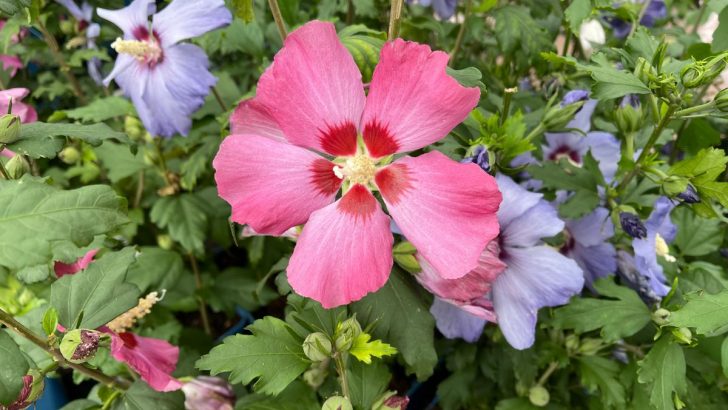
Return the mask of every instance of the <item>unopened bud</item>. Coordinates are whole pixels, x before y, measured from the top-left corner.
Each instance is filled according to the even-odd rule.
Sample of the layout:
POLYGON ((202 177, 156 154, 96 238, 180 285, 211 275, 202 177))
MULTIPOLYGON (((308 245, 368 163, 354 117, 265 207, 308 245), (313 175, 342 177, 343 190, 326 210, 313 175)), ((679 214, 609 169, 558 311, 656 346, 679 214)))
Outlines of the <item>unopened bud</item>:
POLYGON ((563 130, 567 125, 573 119, 575 114, 582 108, 584 101, 579 101, 563 106, 557 105, 548 109, 542 121, 547 131, 556 131, 563 130))
POLYGON ((695 88, 712 83, 721 73, 726 68, 725 53, 717 56, 702 60, 693 62, 684 66, 680 73, 681 80, 684 87, 689 88, 695 88))
POLYGON ((647 237, 647 229, 638 216, 632 213, 626 212, 622 212, 619 214, 620 224, 625 232, 632 237, 637 239, 641 239, 647 237))
POLYGON ((402 268, 408 272, 412 274, 417 274, 422 270, 420 265, 416 257, 412 254, 401 254, 395 253, 394 258, 395 262, 402 268))
POLYGON ((71 165, 69 164, 74 164, 82 157, 78 149, 72 146, 68 146, 62 150, 59 154, 59 158, 65 163, 71 165))
POLYGON ((144 137, 145 131, 142 124, 140 120, 135 117, 131 116, 126 116, 124 119, 124 131, 132 140, 136 141, 140 140, 144 137))
POLYGON ((406 396, 399 396, 396 392, 392 391, 388 391, 381 397, 372 405, 372 410, 406 410, 409 403, 409 398, 406 396))
POLYGON ((477 145, 473 150, 471 154, 459 162, 464 163, 474 163, 478 165, 486 172, 490 172, 489 154, 485 146, 481 145, 477 145))
POLYGON ((332 345, 330 339, 324 334, 320 332, 316 332, 308 335, 304 341, 303 346, 304 354, 311 360, 315 362, 320 362, 331 357, 332 353, 332 345))
POLYGON ((532 386, 529 392, 529 400, 534 406, 541 407, 545 407, 549 403, 550 399, 550 395, 547 389, 540 385, 532 386))
POLYGON ((647 85, 654 79, 657 77, 657 73, 656 69, 652 66, 650 62, 643 57, 639 57, 635 66, 634 74, 638 77, 640 81, 647 85))
POLYGON ((692 204, 697 203, 701 201, 700 197, 695 189, 692 184, 688 184, 684 191, 677 195, 677 198, 686 203, 692 204))
POLYGON ((582 341, 579 347, 578 352, 586 356, 591 356, 597 354, 603 346, 601 339, 591 338, 586 338, 582 340, 582 341))
POLYGON ((692 344, 692 333, 689 329, 685 327, 678 328, 672 329, 673 336, 677 339, 679 343, 684 344, 688 344, 686 345, 692 344))
POLYGON ((14 155, 5 165, 5 166, 11 179, 19 179, 23 175, 30 172, 30 165, 28 161, 21 155, 14 155))
POLYGON ((27 375, 23 376, 23 386, 17 398, 7 408, 0 405, 0 409, 15 410, 25 409, 31 406, 34 402, 38 400, 43 392, 44 388, 44 378, 42 374, 36 370, 31 370, 27 375))
POLYGON ((615 121, 618 128, 623 135, 632 134, 638 131, 642 128, 642 119, 643 113, 639 99, 634 95, 629 95, 624 97, 624 98, 619 106, 615 111, 615 121))
POLYGON ((66 360, 73 363, 82 363, 93 357, 98 349, 102 333, 93 330, 81 329, 74 329, 66 333, 61 341, 60 348, 61 353, 66 360))
POLYGON ((185 408, 189 409, 206 410, 232 410, 235 404, 236 396, 231 385, 226 381, 218 377, 203 376, 199 376, 189 382, 185 383, 182 387, 185 397, 185 408))
POLYGON ((660 308, 653 312, 651 316, 654 323, 655 322, 659 326, 665 325, 669 322, 669 318, 671 314, 672 313, 668 310, 663 308, 660 308))
POLYGON ((353 410, 353 407, 351 403, 347 398, 340 396, 332 396, 324 402, 323 407, 322 405, 322 410, 353 410))
POLYGON ((579 343, 580 343, 578 335, 570 334, 565 338, 565 346, 568 352, 576 352, 579 347, 579 343))
POLYGON ((20 137, 20 130, 21 122, 20 117, 14 114, 7 114, 0 116, 0 144, 9 144, 17 141, 20 137))
POLYGON ((361 334, 362 330, 360 325, 355 316, 340 323, 337 327, 335 335, 335 344, 336 350, 340 352, 347 351, 351 348, 355 339, 361 334))
POLYGON ((165 250, 170 250, 174 247, 174 242, 170 236, 166 234, 159 234, 161 235, 157 235, 157 243, 159 247, 165 250))
POLYGON ((716 95, 714 99, 714 103, 716 108, 720 111, 725 113, 728 112, 728 88, 719 91, 716 95))

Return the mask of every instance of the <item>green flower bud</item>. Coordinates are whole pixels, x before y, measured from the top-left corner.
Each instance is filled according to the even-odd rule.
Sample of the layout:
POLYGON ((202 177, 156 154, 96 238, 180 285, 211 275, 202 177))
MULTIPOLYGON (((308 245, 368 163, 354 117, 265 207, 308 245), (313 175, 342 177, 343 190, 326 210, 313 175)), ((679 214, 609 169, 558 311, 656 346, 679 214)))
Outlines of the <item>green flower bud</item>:
POLYGON ((59 21, 59 27, 62 33, 66 34, 67 35, 73 34, 75 30, 75 25, 73 21, 66 19, 59 21))
POLYGON ((409 398, 406 396, 398 396, 396 392, 392 391, 386 391, 384 395, 377 400, 372 406, 372 410, 406 410, 409 403, 409 398))
POLYGON ((401 254, 395 253, 393 257, 396 263, 402 268, 411 274, 415 274, 421 272, 421 267, 415 256, 411 254, 401 254))
POLYGON ((81 159, 81 155, 78 149, 72 146, 68 146, 62 150, 59 154, 59 158, 65 163, 70 165, 75 163, 81 159))
POLYGON ((332 345, 330 339, 324 334, 320 332, 316 332, 308 335, 304 341, 303 346, 304 354, 311 360, 315 362, 321 362, 331 357, 332 353, 332 345))
POLYGON ((541 407, 545 407, 549 403, 550 399, 550 395, 547 389, 540 385, 532 386, 529 392, 529 400, 534 406, 541 407))
POLYGON ((312 389, 317 390, 324 383, 329 373, 328 369, 329 365, 329 360, 324 360, 324 361, 313 364, 312 367, 303 374, 303 379, 312 389))
POLYGON ((322 405, 322 410, 353 410, 353 407, 351 403, 347 398, 340 396, 332 396, 324 402, 323 407, 322 405))
POLYGON ((102 333, 93 330, 81 329, 74 329, 66 333, 61 341, 60 348, 61 353, 66 360, 73 363, 82 363, 92 358, 98 349, 102 333))
POLYGON ((649 84, 651 81, 657 77, 657 72, 653 66, 643 57, 639 57, 635 66, 634 74, 645 84, 649 84))
POLYGON ((678 328, 672 329, 673 336, 677 339, 679 343, 684 344, 688 344, 686 345, 692 344, 692 333, 689 329, 685 327, 678 328))
POLYGON ((673 175, 667 177, 662 180, 661 185, 663 190, 668 196, 673 197, 684 192, 687 188, 689 182, 686 178, 678 176, 673 175))
POLYGON ((665 325, 669 322, 669 318, 671 314, 672 313, 668 310, 663 308, 660 308, 653 312, 651 316, 654 323, 655 322, 659 326, 665 325))
POLYGON ((643 111, 638 99, 636 104, 629 103, 633 98, 628 96, 623 99, 628 101, 625 104, 624 100, 615 111, 614 116, 616 124, 619 130, 623 135, 632 134, 638 131, 642 128, 642 123, 643 111))
POLYGON ((556 131, 563 130, 574 117, 574 116, 582 107, 585 101, 578 101, 564 106, 556 105, 548 109, 542 121, 547 131, 556 131))
POLYGON ((21 121, 19 116, 12 114, 6 114, 1 116, 0 117, 0 144, 9 144, 14 142, 18 140, 20 136, 20 131, 21 121))
POLYGON ((586 356, 591 356, 597 354, 600 349, 602 348, 603 344, 601 339, 591 338, 585 338, 579 347, 578 352, 586 356))
POLYGON ((26 159, 21 155, 14 155, 5 165, 10 177, 13 179, 19 179, 23 175, 30 172, 30 165, 26 159))
POLYGON ((718 92, 714 99, 714 103, 716 108, 720 111, 725 113, 728 112, 728 87, 718 92))
POLYGON ((414 246, 411 242, 407 241, 402 241, 394 246, 393 249, 393 253, 398 254, 413 254, 417 252, 416 248, 414 246))
POLYGON ((124 120, 124 131, 132 140, 137 141, 144 137, 145 131, 143 126, 140 120, 135 117, 131 116, 126 116, 124 120))
POLYGON ((338 324, 335 334, 335 344, 336 350, 340 352, 347 351, 350 349, 355 339, 361 334, 362 330, 360 325, 355 316, 354 316, 338 324))
POLYGON ((689 88, 695 88, 712 83, 725 68, 726 67, 725 54, 723 54, 707 59, 693 62, 684 66, 680 73, 681 80, 684 87, 689 88))
POLYGON ((576 352, 579 347, 580 342, 578 336, 573 334, 569 334, 565 339, 564 343, 567 350, 567 351, 572 352, 576 352))
POLYGON ((157 243, 159 247, 165 250, 170 250, 174 247, 174 242, 170 236, 166 234, 159 234, 161 235, 157 235, 157 243))

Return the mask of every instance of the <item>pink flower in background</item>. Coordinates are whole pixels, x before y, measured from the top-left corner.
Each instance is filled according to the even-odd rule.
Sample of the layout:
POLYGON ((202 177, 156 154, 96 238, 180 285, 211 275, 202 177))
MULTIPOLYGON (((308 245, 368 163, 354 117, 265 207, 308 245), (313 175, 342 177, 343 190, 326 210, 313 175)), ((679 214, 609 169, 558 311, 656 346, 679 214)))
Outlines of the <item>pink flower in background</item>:
POLYGON ((2 69, 5 71, 10 71, 10 78, 14 77, 17 73, 18 69, 23 68, 23 64, 19 57, 15 56, 7 55, 0 55, 0 63, 2 63, 2 69))
POLYGON ((164 340, 144 337, 128 332, 116 333, 105 327, 100 329, 111 336, 111 352, 114 359, 127 364, 138 373, 143 380, 154 390, 164 392, 178 390, 182 387, 182 383, 170 375, 176 368, 180 349, 164 340))
POLYGON ((475 164, 460 164, 435 151, 415 157, 405 156, 390 163, 391 155, 417 150, 443 138, 476 107, 480 93, 477 88, 465 88, 446 74, 447 54, 416 43, 399 39, 385 44, 366 96, 360 73, 351 55, 339 41, 333 24, 313 20, 290 34, 259 82, 256 97, 241 104, 231 118, 233 134, 224 140, 213 163, 219 195, 232 205, 232 220, 248 225, 261 234, 280 235, 295 225, 305 224, 287 268, 288 279, 295 292, 321 302, 327 308, 349 303, 385 285, 392 265, 390 220, 371 191, 379 190, 389 212, 405 236, 417 247, 419 254, 445 278, 460 278, 476 267, 485 245, 499 233, 496 213, 501 197, 494 179, 475 164), (343 196, 335 200, 341 187, 343 196))
POLYGON ((0 91, 0 115, 7 114, 10 103, 12 100, 12 114, 17 114, 20 118, 22 123, 28 123, 37 121, 37 113, 33 107, 22 102, 22 99, 28 95, 30 91, 25 88, 14 88, 0 91))
POLYGON ((68 264, 58 261, 55 262, 54 266, 54 270, 58 278, 68 274, 73 274, 87 268, 99 250, 95 249, 87 252, 84 256, 80 258, 76 261, 72 263, 68 264))

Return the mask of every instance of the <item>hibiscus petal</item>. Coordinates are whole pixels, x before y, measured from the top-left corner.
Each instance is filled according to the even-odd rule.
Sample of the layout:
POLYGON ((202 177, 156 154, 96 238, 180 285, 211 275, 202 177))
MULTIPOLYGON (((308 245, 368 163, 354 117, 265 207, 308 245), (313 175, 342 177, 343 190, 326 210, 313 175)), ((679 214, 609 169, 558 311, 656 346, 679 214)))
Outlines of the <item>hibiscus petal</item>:
POLYGON ((448 55, 440 51, 432 52, 429 46, 397 39, 386 44, 382 47, 380 60, 374 72, 361 124, 363 137, 370 154, 376 158, 395 153, 415 150, 442 139, 458 124, 463 121, 479 101, 480 92, 478 88, 465 88, 446 73, 448 55))
POLYGON ((199 36, 205 33, 230 24, 232 20, 232 15, 226 6, 224 0, 174 0, 161 11, 154 15, 152 27, 159 37, 163 46, 171 45, 183 40, 199 36))
POLYGON ((592 212, 579 219, 567 221, 566 228, 575 241, 585 246, 594 246, 602 243, 614 235, 614 227, 609 215, 609 211, 605 208, 599 207, 592 212))
POLYGON ((355 185, 341 200, 313 213, 303 230, 292 255, 287 270, 289 283, 297 293, 318 301, 326 308, 330 308, 349 303, 379 289, 386 283, 393 264, 392 253, 393 236, 389 228, 390 224, 389 220, 372 194, 361 185, 355 185))
POLYGON ((249 135, 233 135, 224 139, 213 162, 216 172, 215 177, 219 195, 232 206, 232 220, 241 224, 249 224, 256 232, 263 234, 280 235, 293 226, 305 223, 313 212, 331 203, 342 182, 333 173, 334 164, 312 152, 302 148, 261 136, 249 135))
POLYGON ((450 339, 461 338, 470 343, 476 343, 482 333, 487 321, 441 299, 436 297, 434 300, 430 310, 436 321, 436 325, 438 329, 445 337, 450 339))
POLYGON ((378 172, 375 179, 390 213, 408 240, 414 244, 420 254, 443 278, 450 279, 460 278, 475 268, 486 244, 498 235, 499 229, 496 214, 501 198, 494 179, 474 163, 461 164, 436 151, 432 151, 415 158, 406 156, 378 172))
POLYGON ((557 210, 550 204, 544 200, 540 200, 536 205, 529 209, 522 215, 516 218, 506 225, 502 223, 502 242, 506 246, 529 247, 540 243, 542 238, 552 237, 562 231, 564 227, 564 222, 558 217, 557 210))
POLYGON ((152 389, 164 392, 178 390, 183 384, 171 376, 176 367, 179 355, 179 348, 170 344, 165 340, 143 337, 128 332, 117 334, 107 331, 111 336, 111 353, 116 360, 127 364, 138 373, 143 380, 147 382, 152 389))
POLYGON ((582 107, 575 115, 573 119, 569 122, 565 128, 578 129, 585 133, 589 132, 591 128, 591 119, 597 105, 598 100, 591 99, 586 101, 582 107))
POLYGON ((501 174, 495 176, 499 190, 502 195, 502 203, 498 211, 498 220, 502 228, 508 225, 514 219, 520 216, 535 205, 542 200, 543 195, 538 193, 531 192, 514 182, 510 177, 501 174))
POLYGON ((275 120, 270 115, 264 106, 254 99, 250 99, 240 102, 230 118, 231 134, 252 134, 266 137, 283 142, 287 142, 283 133, 275 120))
POLYGON ((524 349, 533 345, 538 308, 566 304, 570 297, 581 291, 584 281, 582 270, 575 262, 546 245, 523 249, 511 247, 504 249, 508 256, 505 261, 508 267, 504 273, 500 275, 493 286, 493 302, 499 325, 509 344, 517 349, 524 349))
POLYGON ((604 176, 605 180, 609 182, 613 179, 617 171, 619 161, 621 157, 621 150, 619 141, 611 134, 604 132, 589 132, 585 138, 585 142, 591 152, 594 159, 598 161, 599 168, 604 176))
POLYGON ((97 253, 99 249, 92 249, 83 256, 76 261, 70 264, 64 263, 57 260, 54 264, 54 272, 58 278, 68 274, 73 274, 87 268, 90 263, 92 262, 94 257, 97 253))
POLYGON ((148 16, 154 12, 155 0, 134 0, 130 5, 124 8, 116 10, 111 10, 100 8, 97 9, 98 16, 111 22, 120 28, 124 33, 124 38, 128 39, 133 37, 134 30, 140 27, 148 28, 148 16))
POLYGON ((576 261, 583 270, 587 286, 592 287, 593 282, 600 278, 605 277, 616 272, 617 268, 616 249, 611 243, 603 243, 596 245, 587 247, 577 243, 567 255, 576 261))
POLYGON ((365 97, 360 72, 351 56, 337 36, 334 25, 327 22, 311 21, 288 35, 282 49, 277 53, 272 64, 259 80, 256 99, 266 107, 271 115, 281 127, 287 139, 294 144, 322 151, 334 155, 353 155, 356 151, 357 130, 364 105, 365 97))

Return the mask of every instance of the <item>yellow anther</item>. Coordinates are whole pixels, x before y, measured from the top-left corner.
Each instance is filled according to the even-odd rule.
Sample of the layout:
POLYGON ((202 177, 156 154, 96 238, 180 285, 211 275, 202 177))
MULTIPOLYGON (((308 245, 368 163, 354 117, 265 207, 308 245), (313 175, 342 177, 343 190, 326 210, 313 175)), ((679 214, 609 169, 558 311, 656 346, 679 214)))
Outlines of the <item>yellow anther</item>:
POLYGON ((339 171, 335 168, 334 172, 338 177, 340 172, 342 176, 347 177, 352 184, 359 184, 366 185, 371 182, 376 172, 375 162, 367 155, 361 154, 347 160, 343 168, 339 171))
POLYGON ((658 233, 655 238, 655 248, 656 254, 662 257, 669 262, 675 262, 676 258, 669 254, 669 248, 666 242, 662 236, 658 233))
POLYGON ((148 61, 157 61, 161 56, 162 50, 157 43, 153 41, 124 40, 118 37, 111 45, 111 47, 121 54, 128 54, 136 58, 141 61, 147 60, 148 61))
POLYGON ((145 297, 139 299, 138 305, 109 322, 107 325, 111 330, 117 333, 124 332, 133 327, 136 322, 151 312, 151 308, 164 297, 165 291, 163 289, 161 297, 156 291, 150 293, 145 297))

